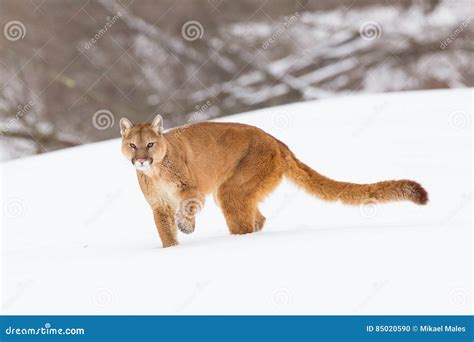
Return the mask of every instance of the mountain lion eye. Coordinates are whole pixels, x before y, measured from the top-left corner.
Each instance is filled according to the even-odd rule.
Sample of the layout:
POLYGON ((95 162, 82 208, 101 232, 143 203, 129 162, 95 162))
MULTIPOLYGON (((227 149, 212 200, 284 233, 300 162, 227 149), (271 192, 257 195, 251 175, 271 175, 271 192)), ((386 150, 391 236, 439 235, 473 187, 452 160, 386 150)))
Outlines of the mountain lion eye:
POLYGON ((153 147, 154 143, 148 143, 147 146, 149 148, 153 147))
POLYGON ((132 143, 130 143, 129 146, 134 149, 136 149, 136 145, 132 143))

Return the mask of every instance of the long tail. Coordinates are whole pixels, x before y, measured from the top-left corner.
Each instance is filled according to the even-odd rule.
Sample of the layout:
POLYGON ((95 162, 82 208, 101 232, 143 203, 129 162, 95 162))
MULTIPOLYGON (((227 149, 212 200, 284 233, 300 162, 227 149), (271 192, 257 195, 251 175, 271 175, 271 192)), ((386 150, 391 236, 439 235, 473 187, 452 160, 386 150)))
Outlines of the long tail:
POLYGON ((359 184, 336 181, 322 175, 300 161, 295 156, 284 143, 280 142, 280 147, 284 158, 286 162, 286 170, 285 174, 290 180, 310 193, 325 200, 331 201, 335 201, 339 200, 346 204, 362 204, 371 201, 383 202, 408 200, 420 205, 428 204, 428 192, 418 183, 411 180, 391 180, 368 184, 359 184))

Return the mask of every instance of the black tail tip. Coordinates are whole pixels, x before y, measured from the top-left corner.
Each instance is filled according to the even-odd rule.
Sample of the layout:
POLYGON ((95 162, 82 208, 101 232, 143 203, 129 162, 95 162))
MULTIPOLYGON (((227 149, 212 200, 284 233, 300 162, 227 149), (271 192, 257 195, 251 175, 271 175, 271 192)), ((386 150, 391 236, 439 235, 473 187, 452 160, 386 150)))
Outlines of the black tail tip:
POLYGON ((412 201, 417 204, 420 205, 426 205, 429 201, 429 196, 427 191, 420 184, 416 182, 412 182, 411 189, 410 188, 412 195, 412 201))

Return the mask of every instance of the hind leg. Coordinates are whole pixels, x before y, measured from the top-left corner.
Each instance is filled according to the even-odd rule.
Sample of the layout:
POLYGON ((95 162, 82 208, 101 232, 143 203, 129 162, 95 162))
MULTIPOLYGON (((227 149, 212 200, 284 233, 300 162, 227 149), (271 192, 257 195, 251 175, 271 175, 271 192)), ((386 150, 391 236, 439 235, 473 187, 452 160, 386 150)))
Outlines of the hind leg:
POLYGON ((262 229, 265 222, 265 218, 260 212, 257 207, 258 203, 279 184, 282 178, 284 169, 277 151, 267 150, 263 151, 255 150, 241 161, 234 171, 232 176, 227 179, 219 188, 217 192, 217 201, 221 208, 226 219, 229 229, 232 234, 242 234, 251 233, 262 229))
POLYGON ((255 230, 258 231, 262 230, 265 223, 266 219, 257 208, 256 211, 255 226, 255 230))
POLYGON ((256 230, 255 226, 256 218, 256 206, 249 199, 245 199, 237 193, 227 191, 223 189, 220 189, 218 196, 222 211, 226 220, 229 230, 231 234, 243 234, 252 233, 256 230))

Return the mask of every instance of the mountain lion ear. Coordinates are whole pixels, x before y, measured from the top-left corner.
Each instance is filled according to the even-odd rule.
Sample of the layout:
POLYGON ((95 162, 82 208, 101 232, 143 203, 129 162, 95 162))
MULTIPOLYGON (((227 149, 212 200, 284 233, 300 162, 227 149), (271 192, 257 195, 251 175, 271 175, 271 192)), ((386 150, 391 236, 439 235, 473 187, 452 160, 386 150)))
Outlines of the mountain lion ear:
POLYGON ((156 130, 159 134, 162 134, 163 132, 163 119, 160 114, 156 115, 152 122, 151 127, 156 130))
POLYGON ((133 125, 130 120, 129 120, 126 118, 122 118, 120 121, 120 132, 123 137, 127 130, 133 127, 133 125))

